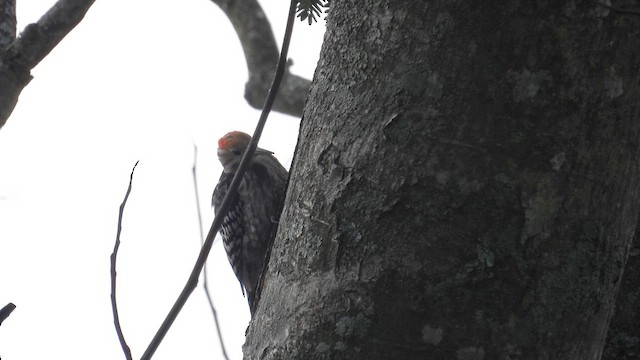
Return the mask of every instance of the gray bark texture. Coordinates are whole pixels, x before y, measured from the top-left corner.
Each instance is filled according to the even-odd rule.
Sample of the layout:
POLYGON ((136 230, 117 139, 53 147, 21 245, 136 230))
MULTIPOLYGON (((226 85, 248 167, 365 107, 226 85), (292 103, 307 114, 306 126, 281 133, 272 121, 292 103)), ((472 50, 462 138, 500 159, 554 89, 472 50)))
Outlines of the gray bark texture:
POLYGON ((16 35, 16 25, 15 0, 0 0, 0 49, 2 49, 11 43, 15 39, 16 35))
POLYGON ((325 42, 306 106, 288 192, 257 309, 249 329, 244 349, 245 359, 548 359, 579 360, 600 358, 638 215, 640 107, 639 99, 640 18, 618 14, 590 1, 485 1, 332 0, 325 42))
POLYGON ((605 360, 633 360, 640 359, 640 236, 638 227, 637 226, 627 262, 616 302, 615 312, 611 322, 602 359, 605 360))

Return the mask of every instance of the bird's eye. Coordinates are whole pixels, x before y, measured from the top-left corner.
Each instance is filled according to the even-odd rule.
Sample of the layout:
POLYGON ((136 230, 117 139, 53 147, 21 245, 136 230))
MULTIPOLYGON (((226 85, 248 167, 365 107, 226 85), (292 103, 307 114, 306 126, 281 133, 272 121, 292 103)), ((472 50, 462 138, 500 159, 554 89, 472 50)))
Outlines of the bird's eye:
POLYGON ((235 155, 240 156, 238 155, 242 155, 242 151, 238 149, 234 149, 230 151, 235 155))

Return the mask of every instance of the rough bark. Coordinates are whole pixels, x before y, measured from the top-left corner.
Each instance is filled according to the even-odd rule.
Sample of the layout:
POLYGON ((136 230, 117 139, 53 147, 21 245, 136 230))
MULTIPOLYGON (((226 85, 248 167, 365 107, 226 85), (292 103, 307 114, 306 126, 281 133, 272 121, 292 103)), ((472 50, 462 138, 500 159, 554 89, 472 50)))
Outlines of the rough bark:
POLYGON ((599 359, 638 214, 640 108, 638 103, 640 22, 636 17, 620 16, 589 1, 492 1, 474 2, 389 0, 356 2, 332 0, 325 41, 305 112, 290 185, 256 315, 252 320, 244 350, 246 359, 580 359, 599 359))
POLYGON ((8 45, 15 39, 16 35, 16 13, 15 0, 0 0, 0 49, 4 49, 8 45))

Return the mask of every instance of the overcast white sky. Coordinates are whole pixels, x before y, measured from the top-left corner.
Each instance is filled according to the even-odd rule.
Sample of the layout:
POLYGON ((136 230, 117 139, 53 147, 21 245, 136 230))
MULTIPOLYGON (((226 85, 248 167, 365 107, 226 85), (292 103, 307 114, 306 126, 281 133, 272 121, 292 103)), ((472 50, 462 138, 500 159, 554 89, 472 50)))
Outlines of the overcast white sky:
MULTIPOLYGON (((210 196, 221 170, 215 154, 217 139, 231 129, 252 132, 260 112, 249 107, 243 99, 247 70, 239 42, 225 15, 209 0, 170 1, 166 0, 97 0, 83 21, 34 69, 32 82, 26 87, 12 116, 0 131, 0 307, 11 301, 18 307, 0 327, 0 356, 4 360, 63 359, 124 359, 115 333, 110 306, 109 259, 114 243, 118 212, 134 162, 140 160, 125 213, 118 264, 118 289, 121 323, 135 359, 140 357, 184 285, 200 248, 192 176, 193 144, 198 145, 198 181, 204 222, 207 229, 212 219, 210 196)), ((221 359, 217 336, 203 291, 197 288, 153 359, 221 359)), ((209 262, 210 283, 230 358, 239 360, 250 313, 220 242, 215 243, 209 262)), ((324 28, 323 21, 312 26, 297 21, 290 53, 293 72, 311 79, 318 59, 324 28)), ((272 150, 287 167, 295 147, 299 119, 272 113, 260 146, 272 150)), ((37 20, 56 0, 18 0, 18 28, 37 20)), ((288 1, 263 3, 279 43, 284 30, 288 1)))

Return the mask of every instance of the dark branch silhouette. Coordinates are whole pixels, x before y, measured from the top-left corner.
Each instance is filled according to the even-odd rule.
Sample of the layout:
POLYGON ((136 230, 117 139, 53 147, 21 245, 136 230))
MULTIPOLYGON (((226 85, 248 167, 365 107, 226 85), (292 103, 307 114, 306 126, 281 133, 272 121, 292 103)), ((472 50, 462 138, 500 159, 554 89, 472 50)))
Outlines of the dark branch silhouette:
POLYGON ((1 309, 0 310, 0 324, 11 314, 16 307, 13 303, 9 303, 6 305, 1 309))
POLYGON ((131 171, 129 184, 124 198, 120 206, 116 238, 113 252, 110 257, 111 267, 111 300, 114 323, 118 338, 124 353, 127 360, 131 360, 132 357, 130 349, 125 340, 119 320, 116 297, 116 269, 117 255, 120 244, 120 238, 122 227, 122 220, 125 206, 132 188, 133 175, 138 162, 136 162, 131 171))

